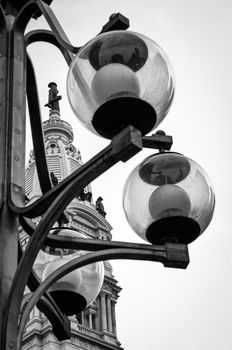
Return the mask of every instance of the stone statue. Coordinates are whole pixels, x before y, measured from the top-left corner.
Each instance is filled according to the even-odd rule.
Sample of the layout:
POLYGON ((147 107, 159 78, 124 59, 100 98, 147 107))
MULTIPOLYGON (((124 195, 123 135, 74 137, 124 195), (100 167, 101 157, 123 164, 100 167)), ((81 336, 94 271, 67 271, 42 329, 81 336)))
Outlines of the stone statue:
POLYGON ((59 185, 58 184, 58 179, 53 172, 50 172, 51 180, 53 186, 59 185))
POLYGON ((49 89, 50 87, 48 98, 48 103, 44 105, 52 110, 55 110, 60 111, 59 102, 62 98, 62 96, 57 94, 60 92, 57 89, 57 84, 53 82, 52 82, 48 84, 49 89))
POLYGON ((104 211, 104 207, 102 202, 103 200, 103 198, 101 197, 99 197, 96 202, 96 209, 100 215, 101 214, 104 218, 106 216, 106 212, 104 211))
POLYGON ((81 201, 87 201, 91 203, 92 197, 92 193, 90 192, 85 192, 83 188, 78 197, 81 201))

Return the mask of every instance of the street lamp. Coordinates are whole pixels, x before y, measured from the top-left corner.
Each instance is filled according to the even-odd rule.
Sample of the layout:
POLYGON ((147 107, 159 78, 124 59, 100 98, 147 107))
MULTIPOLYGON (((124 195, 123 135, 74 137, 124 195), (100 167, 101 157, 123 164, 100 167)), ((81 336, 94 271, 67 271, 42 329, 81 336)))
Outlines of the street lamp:
POLYGON ((197 163, 181 154, 173 152, 163 152, 148 157, 132 171, 125 184, 123 198, 123 205, 126 216, 129 223, 135 232, 142 238, 154 244, 163 244, 170 242, 188 244, 194 241, 208 226, 212 218, 214 208, 215 200, 213 189, 210 181, 204 171, 197 163))
MULTIPOLYGON (((151 136, 144 136, 159 124, 168 112, 174 93, 174 78, 169 62, 161 48, 143 35, 127 31, 129 24, 127 19, 119 14, 112 16, 99 35, 80 49, 71 45, 50 7, 51 0, 1 0, 0 5, 0 132, 0 307, 0 347, 4 350, 20 349, 21 338, 28 315, 35 304, 48 318, 58 339, 70 338, 70 324, 66 314, 77 312, 61 302, 63 292, 79 295, 79 311, 92 301, 100 289, 102 278, 101 268, 103 260, 124 258, 157 261, 169 267, 186 268, 189 262, 187 244, 200 235, 210 222, 214 206, 214 196, 212 188, 200 167, 190 159, 174 153, 164 153, 171 148, 172 138, 159 131, 151 136), (67 82, 67 90, 73 111, 87 128, 99 135, 111 140, 107 147, 53 188, 48 171, 44 146, 40 110, 33 64, 26 50, 27 46, 36 41, 46 41, 58 47, 70 67, 67 82), (132 173, 125 188, 124 206, 129 223, 136 231, 152 244, 101 241, 77 236, 61 227, 57 228, 59 234, 54 234, 54 224, 68 221, 64 211, 74 197, 81 194, 84 187, 119 161, 126 161, 144 147, 159 149, 159 154, 148 158, 132 173), (42 196, 31 204, 25 206, 24 189, 25 128, 25 103, 27 96, 36 163, 42 196), (41 282, 33 269, 33 264, 39 251, 45 247, 79 250, 81 256, 72 260, 70 256, 54 257, 45 271, 41 282), (24 34, 26 27, 31 19, 40 16, 44 17, 52 30, 37 30, 24 34), (18 237, 18 225, 31 237, 24 252, 18 237), (89 277, 85 267, 90 264, 95 277, 94 289, 89 288, 89 277), (18 323, 24 290, 27 285, 32 293, 26 300, 18 323), (190 188, 202 191, 203 197, 196 197, 190 188), (35 227, 32 218, 41 217, 39 224, 35 227), (141 214, 137 213, 139 206, 145 215, 140 223, 141 214), (137 195, 140 190, 144 190, 140 201, 137 195), (136 217, 133 212, 137 202, 136 217), (82 255, 81 251, 93 252, 82 255)), ((50 83, 51 93, 48 106, 55 110, 59 98, 55 83, 50 83)))
POLYGON ((140 34, 128 31, 117 30, 101 34, 90 41, 80 50, 70 66, 67 81, 67 92, 72 109, 82 123, 90 130, 105 137, 110 139, 125 127, 131 125, 141 131, 143 136, 159 125, 169 110, 174 94, 174 76, 167 56, 155 42, 140 34))
MULTIPOLYGON (((104 266, 102 261, 79 268, 64 276, 51 286, 48 290, 57 304, 66 315, 70 316, 81 312, 95 300, 99 293, 103 284, 104 276, 104 266)), ((60 256, 61 252, 58 253, 49 251, 49 256, 45 253, 44 259, 47 263, 43 272, 42 280, 44 280, 61 266, 62 266, 69 261, 73 260, 77 255, 82 256, 88 252, 79 250, 70 249, 62 252, 62 256, 60 256), (51 262, 51 254, 53 258, 51 262)), ((86 235, 75 230, 67 228, 62 229, 57 229, 51 233, 53 233, 64 238, 67 237, 70 239, 75 238, 89 239, 86 235)))

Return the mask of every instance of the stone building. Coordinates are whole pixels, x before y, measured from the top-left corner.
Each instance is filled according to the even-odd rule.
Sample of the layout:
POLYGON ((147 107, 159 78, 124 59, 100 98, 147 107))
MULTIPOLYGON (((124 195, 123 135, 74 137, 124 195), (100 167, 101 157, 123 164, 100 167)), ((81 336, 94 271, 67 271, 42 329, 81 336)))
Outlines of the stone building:
MULTIPOLYGON (((60 342, 53 336, 51 325, 44 315, 35 307, 30 315, 24 334, 22 345, 22 350, 62 349, 69 350, 73 349, 92 350, 122 350, 120 343, 117 338, 115 308, 119 293, 121 289, 117 284, 112 272, 112 266, 108 261, 104 263, 104 281, 102 289, 94 302, 81 313, 70 317, 72 336, 70 340, 60 342)), ((60 115, 59 104, 56 98, 56 104, 48 103, 48 107, 50 108, 49 119, 43 122, 43 128, 48 167, 53 185, 61 181, 72 172, 79 168, 82 164, 81 153, 73 144, 73 130, 69 123, 61 119, 60 115)), ((105 218, 105 212, 96 207, 96 203, 93 200, 91 187, 90 185, 85 188, 80 196, 75 198, 70 204, 66 210, 66 214, 69 222, 62 225, 73 228, 78 231, 85 234, 89 237, 105 240, 112 240, 111 232, 112 228, 105 218)), ((41 194, 33 151, 31 151, 30 156, 26 170, 26 178, 25 193, 28 204, 36 200, 41 194)), ((33 267, 41 278, 48 254, 41 251, 33 267)), ((28 239, 27 235, 22 231, 20 231, 21 239, 25 246, 28 239)))

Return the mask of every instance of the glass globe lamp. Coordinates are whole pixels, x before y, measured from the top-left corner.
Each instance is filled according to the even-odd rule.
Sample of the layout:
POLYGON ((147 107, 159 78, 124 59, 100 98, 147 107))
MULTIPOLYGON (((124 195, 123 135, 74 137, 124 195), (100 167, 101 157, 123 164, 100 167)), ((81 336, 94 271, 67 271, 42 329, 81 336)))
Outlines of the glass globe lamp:
POLYGON ((128 178, 124 187, 123 198, 123 206, 128 221, 133 230, 142 238, 153 244, 164 244, 167 242, 173 242, 187 244, 195 240, 208 226, 212 218, 215 202, 215 195, 211 184, 203 169, 194 161, 180 154, 172 152, 158 153, 147 158, 139 165, 134 169, 128 178))
MULTIPOLYGON (((97 262, 82 267, 71 272, 64 276, 51 286, 48 291, 49 291, 59 307, 66 315, 70 316, 78 313, 82 311, 95 300, 100 291, 103 284, 104 274, 104 267, 103 262, 97 262)), ((50 274, 69 261, 73 259, 88 253, 85 251, 63 250, 61 255, 58 257, 58 248, 54 253, 54 260, 48 262, 43 272, 42 280, 45 280, 50 274)), ((61 230, 57 230, 56 234, 67 237, 88 238, 84 234, 68 229, 63 229, 61 230)))
POLYGON ((111 31, 97 36, 81 49, 70 66, 67 79, 67 93, 72 109, 81 122, 91 131, 106 138, 111 138, 126 126, 131 125, 140 130, 144 135, 156 127, 163 119, 169 110, 174 94, 174 76, 167 56, 155 42, 140 34, 128 31, 111 31))

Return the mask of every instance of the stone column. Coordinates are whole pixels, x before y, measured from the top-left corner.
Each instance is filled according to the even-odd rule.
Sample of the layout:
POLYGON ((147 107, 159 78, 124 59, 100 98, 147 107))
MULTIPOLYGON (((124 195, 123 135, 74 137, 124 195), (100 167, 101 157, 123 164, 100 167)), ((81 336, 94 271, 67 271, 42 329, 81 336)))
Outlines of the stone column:
POLYGON ((107 325, 106 310, 106 304, 105 295, 103 292, 101 295, 101 311, 102 327, 102 331, 108 330, 107 329, 107 325))
POLYGON ((97 311, 94 318, 93 323, 94 326, 97 331, 101 331, 101 308, 100 310, 101 306, 100 297, 99 297, 96 299, 97 311))
POLYGON ((116 336, 117 335, 116 322, 116 318, 115 309, 116 301, 112 299, 111 306, 112 304, 112 322, 113 332, 116 336))
POLYGON ((85 322, 84 321, 84 312, 81 312, 81 323, 84 327, 85 323, 84 325, 85 322))
POLYGON ((89 315, 89 328, 92 329, 93 328, 92 319, 92 314, 90 311, 88 317, 89 315))
POLYGON ((38 317, 39 319, 40 316, 39 311, 37 307, 34 307, 34 313, 33 317, 38 317))
POLYGON ((111 332, 113 331, 112 322, 112 313, 111 300, 111 296, 109 295, 107 295, 107 313, 108 327, 108 331, 111 332))

